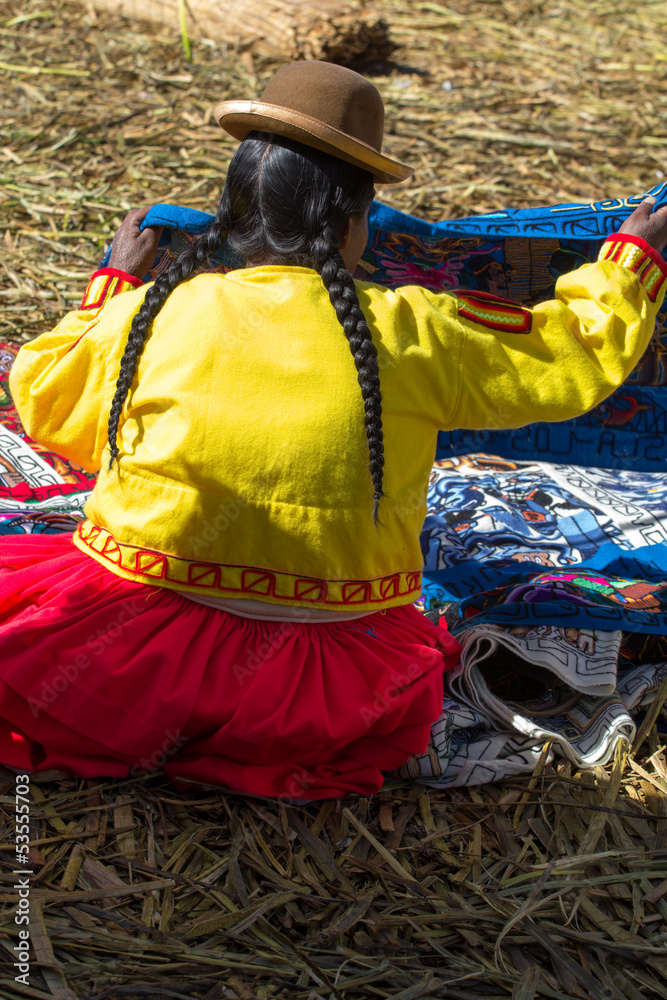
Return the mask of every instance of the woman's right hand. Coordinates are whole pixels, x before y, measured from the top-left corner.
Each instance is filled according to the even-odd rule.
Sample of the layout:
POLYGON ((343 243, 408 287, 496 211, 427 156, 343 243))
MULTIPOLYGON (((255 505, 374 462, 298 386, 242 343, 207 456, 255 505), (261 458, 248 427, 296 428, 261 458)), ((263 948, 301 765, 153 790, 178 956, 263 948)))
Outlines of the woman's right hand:
POLYGON ((667 205, 654 212, 653 208, 656 203, 656 197, 648 196, 628 218, 623 224, 618 231, 630 235, 636 236, 644 240, 657 251, 661 252, 667 244, 667 205))
POLYGON ((143 208, 130 211, 126 216, 114 237, 108 266, 128 273, 143 281, 154 261, 163 227, 159 226, 150 226, 141 230, 141 223, 150 210, 151 206, 144 206, 143 208))

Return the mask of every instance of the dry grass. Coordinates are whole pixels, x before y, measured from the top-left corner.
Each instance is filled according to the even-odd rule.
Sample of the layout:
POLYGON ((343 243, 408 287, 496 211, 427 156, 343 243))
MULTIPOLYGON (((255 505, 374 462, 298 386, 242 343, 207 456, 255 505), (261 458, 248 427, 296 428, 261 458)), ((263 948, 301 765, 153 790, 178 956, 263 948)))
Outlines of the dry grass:
MULTIPOLYGON (((29 990, 12 985, 9 966, 0 977, 0 996, 100 1000, 149 997, 335 1000, 414 999, 419 997, 484 998, 665 998, 667 891, 667 771, 664 752, 657 751, 641 764, 618 757, 613 768, 571 774, 569 765, 546 766, 528 781, 442 793, 398 783, 375 797, 301 807, 231 795, 205 787, 179 794, 160 776, 132 780, 129 794, 118 794, 118 781, 75 781, 44 773, 33 782, 31 925, 36 954, 29 990)), ((0 786, 9 829, 1 846, 5 868, 13 867, 11 823, 13 775, 0 786)), ((8 909, 1 930, 6 961, 18 936, 8 909)), ((16 904, 12 874, 6 873, 7 905, 16 904)))
MULTIPOLYGON (((650 2, 639 6, 605 0, 566 0, 556 8, 528 0, 457 0, 448 6, 417 0, 385 0, 383 7, 398 43, 394 66, 368 68, 387 103, 387 153, 415 164, 417 176, 400 186, 383 188, 380 196, 395 207, 434 220, 511 207, 624 196, 652 187, 667 169, 667 59, 662 41, 667 23, 667 4, 650 2)), ((258 94, 275 65, 199 43, 189 64, 175 35, 150 35, 147 27, 93 12, 68 0, 0 0, 0 82, 4 115, 0 128, 0 233, 5 234, 2 260, 0 337, 21 340, 49 328, 64 309, 77 303, 85 280, 126 211, 141 203, 167 201, 210 211, 215 204, 234 145, 210 118, 210 108, 221 99, 258 94)))
MULTIPOLYGON (((654 728, 640 751, 608 768, 573 774, 569 764, 542 767, 530 780, 442 793, 396 782, 378 797, 300 807, 227 795, 206 787, 179 794, 159 775, 135 779, 123 795, 116 780, 87 781, 42 774, 32 784, 31 929, 36 954, 29 989, 14 982, 14 776, 1 778, 3 876, 6 910, 1 925, 0 997, 110 1000, 153 998, 331 1000, 533 997, 645 1000, 667 997, 667 765, 654 728)), ((667 168, 666 4, 565 0, 556 7, 526 0, 453 0, 450 4, 388 0, 383 5, 400 47, 388 72, 369 68, 388 105, 387 153, 417 164, 415 180, 381 193, 384 200, 401 209, 434 219, 548 202, 623 196, 651 187, 667 168)), ((188 64, 176 36, 151 36, 145 28, 60 0, 0 0, 0 77, 3 118, 0 128, 1 339, 24 340, 49 327, 74 303, 126 209, 160 200, 211 210, 235 145, 210 123, 209 110, 218 99, 257 93, 275 66, 198 44, 188 64)))

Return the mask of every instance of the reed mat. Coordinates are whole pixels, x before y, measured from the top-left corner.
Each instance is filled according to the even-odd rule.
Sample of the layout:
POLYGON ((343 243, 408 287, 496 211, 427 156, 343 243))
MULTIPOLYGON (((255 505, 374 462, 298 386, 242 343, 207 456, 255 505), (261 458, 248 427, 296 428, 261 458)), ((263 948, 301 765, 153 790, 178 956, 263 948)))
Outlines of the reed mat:
POLYGON ((632 1000, 666 997, 667 837, 667 770, 664 749, 650 749, 627 760, 619 752, 613 767, 572 774, 569 764, 539 767, 531 779, 445 792, 397 782, 376 796, 301 806, 228 794, 202 785, 180 794, 159 774, 127 780, 78 780, 47 771, 31 780, 30 930, 34 952, 28 988, 13 983, 13 948, 18 942, 13 823, 15 775, 6 773, 0 780, 3 838, 0 844, 5 911, 0 923, 0 998, 112 1000, 150 998, 335 1000, 412 999, 431 996, 471 1000, 495 997, 632 1000))
MULTIPOLYGON (((628 196, 654 186, 667 172, 667 57, 664 46, 667 6, 664 2, 629 3, 624 0, 455 0, 447 5, 423 0, 383 0, 380 6, 398 45, 392 64, 368 66, 365 71, 381 90, 387 109, 386 153, 414 164, 417 174, 403 185, 378 187, 378 197, 396 208, 432 221, 513 207, 628 196)), ((143 203, 170 202, 210 211, 217 202, 227 164, 236 147, 210 116, 215 102, 259 93, 277 65, 204 42, 193 44, 192 62, 187 61, 177 32, 96 12, 73 0, 0 0, 0 241, 0 339, 20 341, 52 327, 64 310, 78 304, 88 276, 127 210, 143 203)))
MULTIPOLYGON (((445 792, 394 781, 378 796, 303 806, 243 797, 201 785, 179 793, 158 772, 127 779, 74 779, 53 772, 34 776, 30 789, 30 984, 16 981, 15 780, 4 768, 0 776, 0 850, 3 911, 0 920, 0 999, 69 1000, 223 1000, 345 1000, 459 998, 652 1000, 667 997, 667 761, 661 735, 648 717, 633 752, 604 769, 575 773, 569 764, 539 765, 531 779, 445 792)), ((666 4, 600 0, 451 0, 449 4, 387 0, 382 5, 398 46, 391 65, 366 67, 387 104, 387 153, 417 166, 413 180, 378 193, 389 205, 433 221, 510 207, 628 196, 654 186, 667 172, 666 4)), ((49 328, 74 304, 126 211, 142 203, 171 202, 212 211, 234 146, 210 119, 216 101, 258 93, 276 66, 258 58, 198 42, 188 62, 177 37, 64 0, 0 0, 0 338, 20 343, 49 328)))

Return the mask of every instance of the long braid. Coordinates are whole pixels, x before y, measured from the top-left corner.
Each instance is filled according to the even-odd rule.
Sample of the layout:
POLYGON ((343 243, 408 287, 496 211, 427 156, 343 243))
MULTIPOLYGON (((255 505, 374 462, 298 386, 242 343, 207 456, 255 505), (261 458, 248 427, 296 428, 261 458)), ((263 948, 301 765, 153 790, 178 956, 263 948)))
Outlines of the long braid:
POLYGON ((353 277, 345 266, 333 230, 329 225, 313 248, 315 259, 327 254, 318 269, 340 323, 349 342, 357 371, 365 412, 365 428, 370 457, 369 465, 374 489, 373 522, 377 527, 379 502, 384 497, 383 484, 384 453, 382 419, 382 401, 376 348, 373 343, 371 333, 360 305, 353 277))
POLYGON ((209 229, 181 254, 167 272, 157 278, 147 293, 138 314, 134 317, 120 365, 120 371, 109 415, 108 436, 110 451, 109 470, 118 457, 117 434, 121 413, 135 375, 137 364, 153 321, 171 292, 183 281, 190 277, 195 270, 201 269, 226 240, 228 225, 225 220, 228 215, 227 200, 223 194, 217 216, 209 229))
POLYGON ((346 268, 340 252, 340 236, 346 221, 367 211, 374 197, 373 178, 367 171, 285 138, 262 132, 252 132, 244 139, 230 164, 216 219, 206 234, 198 239, 147 292, 143 305, 133 321, 122 360, 109 420, 110 469, 118 455, 117 434, 121 414, 152 322, 173 289, 202 267, 225 242, 245 260, 245 267, 285 264, 313 268, 319 273, 350 346, 358 376, 365 412, 365 430, 370 458, 369 466, 373 485, 373 521, 377 527, 379 503, 385 495, 383 489, 384 456, 381 397, 377 351, 358 299, 353 277, 346 268))

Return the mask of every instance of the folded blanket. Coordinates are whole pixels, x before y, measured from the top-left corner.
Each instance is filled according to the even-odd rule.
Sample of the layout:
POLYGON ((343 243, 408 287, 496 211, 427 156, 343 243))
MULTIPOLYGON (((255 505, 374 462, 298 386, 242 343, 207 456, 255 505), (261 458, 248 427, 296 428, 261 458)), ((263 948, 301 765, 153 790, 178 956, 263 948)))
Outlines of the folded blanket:
POLYGON ((629 669, 617 675, 617 658, 622 636, 619 631, 606 632, 539 626, 532 629, 508 628, 485 623, 458 636, 464 647, 460 666, 446 676, 443 716, 433 724, 428 751, 412 757, 396 774, 440 787, 485 783, 531 772, 547 741, 551 747, 546 759, 551 760, 555 751, 583 769, 612 761, 618 741, 630 745, 637 731, 631 712, 644 700, 649 704, 667 675, 667 664, 629 669), (637 696, 628 696, 628 688, 637 689, 637 696))
MULTIPOLYGON (((610 762, 619 741, 630 744, 636 734, 636 719, 658 697, 663 697, 667 676, 667 544, 627 552, 610 543, 600 548, 588 564, 545 572, 536 565, 516 563, 504 581, 491 590, 479 592, 429 613, 432 621, 442 614, 463 648, 460 665, 445 676, 444 715, 434 724, 427 753, 413 757, 398 773, 441 787, 506 778, 531 769, 546 742, 581 768, 610 762)), ((667 710, 663 702, 659 723, 667 724, 667 710)))
POLYGON ((48 451, 26 435, 9 395, 8 380, 10 370, 18 350, 14 345, 0 344, 0 534, 51 533, 74 531, 83 516, 83 505, 94 487, 95 477, 69 461, 48 451))
MULTIPOLYGON (((525 572, 493 590, 465 598, 458 607, 459 619, 450 624, 451 631, 457 635, 483 623, 494 623, 510 628, 520 625, 530 628, 544 624, 557 625, 573 629, 621 630, 660 636, 667 635, 667 571, 658 571, 663 579, 656 579, 655 566, 642 561, 640 551, 632 557, 639 572, 631 577, 622 577, 605 570, 579 564, 566 570, 559 569, 546 572, 525 572)), ((667 553, 667 546, 658 546, 662 563, 667 553)))

